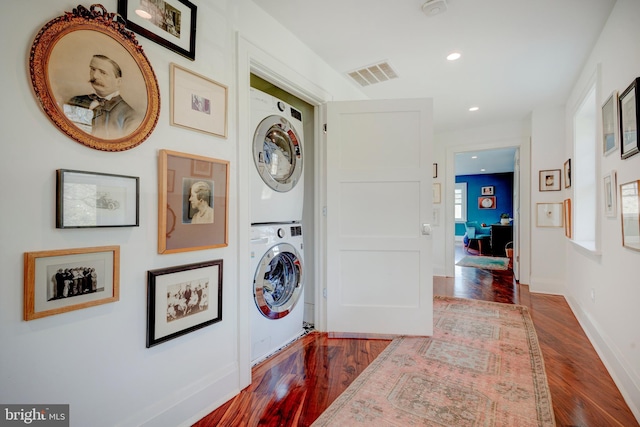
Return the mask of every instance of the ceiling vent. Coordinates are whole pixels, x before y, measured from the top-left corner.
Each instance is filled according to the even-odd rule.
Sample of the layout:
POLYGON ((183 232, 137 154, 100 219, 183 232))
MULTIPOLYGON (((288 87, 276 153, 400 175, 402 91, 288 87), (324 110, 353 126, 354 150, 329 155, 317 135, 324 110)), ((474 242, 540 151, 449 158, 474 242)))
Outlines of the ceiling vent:
POLYGON ((398 75, 388 62, 382 62, 348 72, 348 75, 360 85, 363 87, 392 79, 398 78, 398 75))
POLYGON ((422 7, 422 11, 428 16, 434 16, 443 13, 447 10, 447 5, 446 0, 430 0, 424 3, 422 7))

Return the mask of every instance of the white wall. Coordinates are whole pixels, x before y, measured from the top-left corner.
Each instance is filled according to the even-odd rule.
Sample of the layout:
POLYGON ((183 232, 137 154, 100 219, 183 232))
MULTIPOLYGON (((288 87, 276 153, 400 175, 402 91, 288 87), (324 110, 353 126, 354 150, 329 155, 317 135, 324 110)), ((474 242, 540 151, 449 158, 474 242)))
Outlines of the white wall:
MULTIPOLYGON (((43 25, 77 6, 77 1, 32 0, 28 2, 11 1, 4 4, 7 19, 1 30, 3 55, 2 68, 2 155, 0 159, 2 218, 0 225, 0 269, 3 273, 0 306, 0 403, 70 403, 72 425, 113 426, 151 425, 172 426, 193 422, 248 385, 248 310, 250 299, 248 275, 248 208, 246 175, 249 156, 242 143, 248 121, 248 69, 238 78, 237 70, 246 58, 238 59, 236 30, 249 36, 257 53, 263 45, 273 58, 287 61, 277 71, 284 79, 296 80, 300 88, 326 93, 328 97, 361 97, 358 91, 247 0, 197 0, 198 16, 196 61, 192 62, 139 35, 138 39, 156 74, 161 92, 161 113, 157 127, 147 141, 132 150, 110 153, 90 149, 68 138, 49 121, 32 93, 28 69, 28 55, 33 39, 43 25), (229 247, 167 255, 157 255, 157 155, 160 148, 224 159, 230 161, 229 247), (120 301, 31 321, 23 322, 23 252, 95 246, 120 245, 120 301), (224 259, 223 321, 146 350, 146 271, 212 259, 224 259), (140 176, 140 226, 131 228, 62 230, 55 228, 55 170, 62 168, 140 176), (229 86, 228 139, 218 138, 169 125, 169 65, 171 61, 229 86)), ((101 1, 110 13, 117 10, 117 0, 101 1)))
MULTIPOLYGON (((599 224, 601 243, 601 255, 595 255, 571 243, 566 242, 566 297, 584 329, 590 338, 637 418, 640 419, 640 319, 638 306, 640 299, 640 279, 638 267, 640 263, 640 253, 622 247, 620 214, 618 205, 617 218, 607 218, 604 214, 602 204, 602 176, 613 169, 618 171, 618 184, 640 179, 640 154, 622 161, 619 151, 603 158, 599 143, 597 158, 600 162, 598 194, 599 224), (591 292, 595 293, 595 299, 591 300, 591 292)), ((575 104, 599 64, 601 68, 601 79, 596 104, 602 105, 614 89, 621 93, 635 78, 640 76, 640 50, 638 46, 640 31, 637 20, 640 15, 640 3, 636 0, 618 0, 568 100, 566 116, 571 118, 570 106, 575 104)), ((568 137, 563 148, 569 154, 572 150, 572 141, 568 137)), ((572 192, 566 192, 565 197, 572 197, 572 192)), ((596 134, 600 135, 601 121, 596 134)), ((571 133, 567 122, 567 135, 571 133)))

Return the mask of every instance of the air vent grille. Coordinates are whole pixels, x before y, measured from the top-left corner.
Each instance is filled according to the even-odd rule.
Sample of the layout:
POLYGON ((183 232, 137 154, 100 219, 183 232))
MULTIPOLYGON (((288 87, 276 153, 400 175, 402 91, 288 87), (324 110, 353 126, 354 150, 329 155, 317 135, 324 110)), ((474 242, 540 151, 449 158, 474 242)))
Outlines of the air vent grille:
POLYGON ((392 79, 398 78, 398 75, 388 62, 382 62, 371 65, 349 72, 348 75, 361 86, 365 87, 369 85, 378 83, 392 79))

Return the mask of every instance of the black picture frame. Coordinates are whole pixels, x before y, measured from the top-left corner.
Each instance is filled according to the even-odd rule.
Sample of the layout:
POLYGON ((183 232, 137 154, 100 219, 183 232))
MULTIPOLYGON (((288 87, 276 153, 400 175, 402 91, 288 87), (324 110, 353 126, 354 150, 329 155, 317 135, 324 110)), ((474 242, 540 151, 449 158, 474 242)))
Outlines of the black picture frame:
POLYGON ((564 164, 564 188, 570 188, 571 186, 571 159, 569 158, 564 164))
POLYGON ((147 271, 147 328, 146 347, 148 348, 187 334, 218 322, 222 321, 222 310, 223 260, 219 259, 147 271))
POLYGON ((139 177, 93 172, 64 169, 57 169, 56 174, 56 228, 91 228, 114 227, 130 227, 139 226, 139 177))
POLYGON ((637 89, 640 84, 640 76, 631 83, 619 97, 618 103, 620 134, 621 158, 626 159, 640 152, 640 142, 638 139, 638 124, 640 121, 640 100, 637 93, 637 89))
POLYGON ((129 0, 118 0, 118 12, 126 21, 126 27, 148 39, 191 60, 195 60, 196 46, 197 11, 197 6, 186 0, 142 0, 138 2, 129 2, 129 0), (147 19, 140 15, 135 8, 136 3, 141 7, 145 6, 149 7, 147 19), (187 14, 186 18, 182 14, 187 14))

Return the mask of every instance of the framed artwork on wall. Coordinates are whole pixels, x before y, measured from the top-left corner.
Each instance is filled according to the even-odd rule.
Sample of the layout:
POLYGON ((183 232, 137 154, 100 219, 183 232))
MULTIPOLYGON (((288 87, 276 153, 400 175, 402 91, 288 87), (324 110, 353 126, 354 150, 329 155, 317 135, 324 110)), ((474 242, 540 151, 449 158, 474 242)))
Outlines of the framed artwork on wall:
POLYGON ((432 188, 433 193, 432 198, 433 203, 436 204, 440 204, 441 202, 441 184, 439 183, 433 183, 432 188))
POLYGON ((636 78, 623 93, 619 97, 620 132, 621 146, 621 158, 625 159, 634 155, 640 152, 640 143, 638 139, 638 123, 640 120, 640 100, 637 93, 637 88, 640 81, 640 78, 636 78))
POLYGON ((135 177, 101 173, 59 169, 56 175, 56 228, 63 228, 129 227, 139 225, 139 178, 135 177))
POLYGON ((563 203, 537 203, 537 210, 536 225, 539 227, 563 227, 563 203))
POLYGON ((606 156, 617 150, 618 146, 618 92, 614 90, 602 106, 602 132, 603 154, 606 156))
POLYGON ((191 60, 195 60, 197 17, 197 6, 186 0, 118 0, 118 12, 126 21, 127 28, 191 60))
POLYGON ((486 196, 490 196, 494 195, 495 187, 493 186, 485 186, 481 187, 481 195, 486 196))
POLYGON ((224 247, 228 245, 228 206, 229 162, 217 159, 160 149, 159 158, 158 252, 164 254, 224 247))
POLYGON ((539 171, 539 191, 561 191, 561 173, 560 169, 555 169, 553 170, 543 170, 539 171))
POLYGON ((119 297, 119 246, 93 247, 31 252, 24 253, 24 320, 28 321, 44 317, 117 301, 119 297))
POLYGON ((605 215, 610 218, 616 218, 617 191, 617 173, 614 169, 610 173, 606 174, 603 178, 603 190, 604 205, 605 215))
POLYGON ((636 251, 640 251, 640 180, 636 180, 620 185, 621 211, 623 246, 636 251))
POLYGON ((496 196, 480 196, 482 197, 478 197, 478 209, 496 209, 496 196))
POLYGON ((52 122, 64 133, 76 141, 91 148, 106 151, 123 151, 137 146, 146 140, 156 126, 160 110, 160 93, 157 81, 151 65, 137 41, 134 33, 128 30, 118 21, 116 13, 108 13, 102 5, 94 4, 88 9, 81 6, 47 23, 37 35, 32 45, 29 62, 32 86, 42 108, 52 122))
POLYGON ((221 321, 222 315, 223 259, 208 261, 148 271, 147 280, 147 334, 146 347, 148 348, 189 333, 221 321))
POLYGON ((571 159, 568 159, 564 164, 564 180, 565 184, 564 187, 566 188, 570 188, 571 186, 571 159))
POLYGON ((564 216, 564 220, 565 236, 570 239, 572 238, 572 216, 571 203, 571 199, 565 199, 563 203, 564 216))

